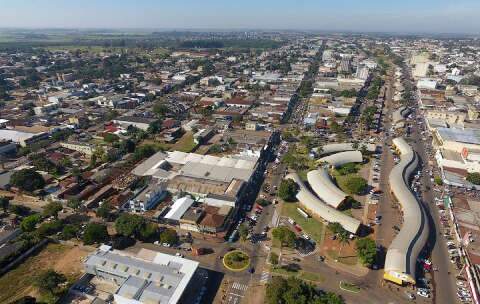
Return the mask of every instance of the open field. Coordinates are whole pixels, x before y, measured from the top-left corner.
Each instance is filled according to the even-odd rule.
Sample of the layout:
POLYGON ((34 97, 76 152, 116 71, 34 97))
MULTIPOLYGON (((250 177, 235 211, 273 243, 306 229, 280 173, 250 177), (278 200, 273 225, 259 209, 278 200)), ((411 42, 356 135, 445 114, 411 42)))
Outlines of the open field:
POLYGON ((196 147, 193 136, 193 133, 189 132, 187 132, 170 148, 174 151, 188 152, 192 152, 196 147))
POLYGON ((0 277, 0 303, 8 303, 23 296, 30 295, 34 296, 38 293, 32 285, 36 274, 52 268, 56 271, 62 273, 72 282, 79 278, 82 272, 83 266, 83 260, 91 250, 84 247, 70 246, 59 244, 49 244, 36 255, 30 257, 24 261, 21 265, 0 277))

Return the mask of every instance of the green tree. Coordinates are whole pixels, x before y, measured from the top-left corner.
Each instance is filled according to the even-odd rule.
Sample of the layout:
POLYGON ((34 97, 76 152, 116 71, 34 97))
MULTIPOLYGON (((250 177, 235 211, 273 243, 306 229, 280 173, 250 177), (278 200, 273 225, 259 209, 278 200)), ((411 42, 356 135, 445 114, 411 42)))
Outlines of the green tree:
POLYGON ((327 229, 333 233, 333 234, 337 234, 344 233, 344 231, 346 231, 340 223, 336 222, 332 222, 327 225, 327 229))
POLYGON ((338 168, 337 171, 342 175, 346 175, 358 172, 358 169, 355 163, 346 163, 338 168))
POLYGON ((296 182, 290 179, 284 179, 286 180, 282 180, 278 189, 278 193, 279 197, 288 202, 290 202, 295 201, 297 192, 298 192, 299 188, 299 187, 296 183, 296 182))
POLYGON ((437 175, 434 179, 435 184, 440 186, 443 185, 443 181, 441 177, 438 176, 437 175))
POLYGON ((118 234, 121 234, 125 236, 134 237, 138 237, 140 234, 140 232, 145 224, 145 220, 143 217, 133 214, 123 213, 115 220, 115 228, 118 234))
POLYGON ((58 202, 51 202, 49 203, 43 207, 43 213, 42 213, 44 217, 50 217, 52 216, 56 218, 58 217, 58 214, 63 208, 62 204, 58 202))
POLYGON ((62 238, 65 240, 67 240, 78 237, 77 236, 79 231, 79 229, 76 225, 70 224, 68 224, 64 226, 62 230, 62 238))
POLYGON ((159 230, 158 229, 158 225, 153 223, 145 223, 140 230, 138 237, 141 241, 148 242, 152 242, 156 239, 158 238, 158 234, 159 230))
POLYGON ((167 228, 160 232, 160 234, 159 239, 161 243, 166 243, 172 245, 176 244, 178 240, 177 232, 175 230, 167 228))
POLYGON ((277 253, 271 252, 270 255, 269 260, 271 264, 275 266, 278 265, 279 261, 279 257, 277 253))
POLYGON ((10 201, 7 197, 1 196, 0 199, 0 207, 3 209, 4 213, 7 213, 9 209, 10 201))
POLYGON ((67 205, 68 207, 73 209, 75 210, 79 209, 82 205, 82 201, 77 198, 73 198, 69 200, 68 199, 67 205))
POLYGON ((102 203, 97 209, 96 212, 95 212, 97 216, 102 218, 105 219, 109 219, 111 215, 110 210, 111 212, 111 209, 110 204, 105 202, 106 203, 102 203))
POLYGON ((20 224, 20 228, 25 232, 30 232, 34 230, 36 225, 40 222, 41 218, 42 217, 38 214, 34 214, 26 217, 22 220, 20 224))
POLYGON ((89 245, 96 243, 103 243, 108 241, 109 239, 108 231, 106 226, 101 224, 95 223, 89 223, 86 228, 84 232, 83 238, 84 244, 89 245))
POLYGON ((13 173, 10 179, 10 184, 20 189, 25 191, 32 192, 45 186, 45 182, 43 178, 39 173, 32 169, 23 169, 13 173))
POLYGON ((122 141, 120 144, 120 149, 121 153, 125 154, 128 153, 133 153, 135 150, 135 142, 134 142, 130 139, 129 139, 122 141))
POLYGON ((148 145, 142 145, 136 148, 133 156, 134 160, 140 160, 151 156, 156 153, 155 148, 153 145, 146 144, 148 145))
POLYGON ((472 173, 468 173, 466 179, 467 181, 471 182, 471 183, 476 185, 480 185, 480 173, 476 172, 472 173))
POLYGON ((159 118, 163 118, 169 111, 169 110, 168 106, 161 101, 160 101, 156 103, 155 103, 153 107, 153 111, 157 116, 159 118))
POLYGON ((376 255, 377 251, 376 249, 376 245, 375 241, 369 238, 361 238, 356 240, 356 242, 357 254, 360 260, 363 265, 369 267, 373 264, 375 263, 376 255))
POLYGON ((337 237, 337 241, 339 242, 340 246, 338 254, 339 259, 341 256, 341 251, 343 250, 344 246, 349 244, 350 242, 350 235, 348 231, 344 230, 343 232, 339 233, 337 237))
POLYGON ((115 134, 109 133, 108 133, 104 135, 103 140, 108 143, 112 143, 120 141, 119 140, 119 136, 115 134))
POLYGON ((55 271, 51 269, 46 271, 42 272, 34 278, 34 285, 42 292, 47 293, 51 295, 55 295, 58 291, 60 285, 67 282, 67 278, 63 274, 55 272, 55 271))
POLYGON ((239 226, 238 231, 239 235, 241 240, 244 241, 246 240, 249 232, 248 229, 247 225, 244 223, 243 223, 239 226))
POLYGON ((285 226, 281 226, 281 227, 274 228, 272 231, 272 235, 273 237, 281 242, 282 246, 293 248, 295 245, 296 236, 295 233, 286 227, 285 226))

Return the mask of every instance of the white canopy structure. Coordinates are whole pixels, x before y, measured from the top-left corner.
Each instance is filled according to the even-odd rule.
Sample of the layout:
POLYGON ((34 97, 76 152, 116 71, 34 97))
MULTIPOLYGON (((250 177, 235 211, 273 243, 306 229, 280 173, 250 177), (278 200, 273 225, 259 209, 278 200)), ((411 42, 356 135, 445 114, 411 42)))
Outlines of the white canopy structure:
POLYGON ((287 179, 291 179, 297 183, 299 187, 299 191, 296 196, 302 207, 314 215, 322 218, 326 221, 330 223, 336 222, 340 224, 343 228, 351 233, 355 234, 358 232, 361 222, 358 220, 347 215, 342 212, 335 209, 329 206, 316 197, 305 185, 298 175, 299 174, 293 173, 286 176, 287 179))
POLYGON ((399 233, 391 243, 386 254, 384 278, 399 284, 408 283, 415 284, 416 280, 416 261, 419 254, 427 241, 429 230, 425 211, 421 204, 416 198, 409 187, 409 177, 416 168, 418 164, 418 156, 403 138, 395 138, 392 142, 401 155, 401 161, 392 170, 389 177, 391 191, 398 201, 402 208, 403 214, 403 224, 399 233))
POLYGON ((346 151, 344 152, 337 153, 329 156, 324 157, 318 160, 318 162, 325 163, 327 163, 332 166, 337 167, 341 166, 347 163, 359 163, 363 162, 363 157, 361 152, 359 151, 346 151))
POLYGON ((309 183, 311 187, 322 201, 333 207, 337 209, 340 205, 344 202, 348 195, 341 190, 335 185, 330 176, 327 168, 319 168, 319 169, 308 172, 307 177, 309 183))

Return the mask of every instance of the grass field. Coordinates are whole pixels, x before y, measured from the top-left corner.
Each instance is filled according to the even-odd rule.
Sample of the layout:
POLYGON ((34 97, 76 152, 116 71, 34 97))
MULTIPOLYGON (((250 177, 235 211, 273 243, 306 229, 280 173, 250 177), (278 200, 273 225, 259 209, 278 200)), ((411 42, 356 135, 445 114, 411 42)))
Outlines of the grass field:
POLYGON ((82 260, 89 252, 78 247, 74 247, 58 244, 49 244, 36 255, 30 257, 17 267, 4 275, 0 279, 0 303, 9 303, 19 298, 27 295, 38 296, 36 289, 32 285, 36 276, 41 272, 49 269, 53 269, 64 274, 71 283, 80 277, 82 272, 83 264, 82 260))
POLYGON ((299 207, 298 203, 284 203, 282 207, 282 215, 287 216, 291 218, 301 226, 304 231, 318 243, 320 244, 323 239, 324 231, 324 224, 313 218, 305 218, 297 211, 297 207, 299 207))
POLYGON ((327 256, 333 259, 338 261, 340 263, 347 265, 353 266, 358 264, 358 258, 355 256, 343 256, 339 257, 338 252, 338 250, 327 250, 327 256))
POLYGON ((317 283, 322 283, 325 281, 325 277, 321 276, 320 274, 304 271, 303 270, 293 271, 284 268, 276 267, 272 267, 272 272, 279 275, 286 276, 294 276, 300 279, 317 283))
POLYGON ((175 150, 183 152, 192 152, 196 147, 197 146, 195 142, 194 143, 193 133, 190 132, 186 132, 170 149, 175 151, 175 150))

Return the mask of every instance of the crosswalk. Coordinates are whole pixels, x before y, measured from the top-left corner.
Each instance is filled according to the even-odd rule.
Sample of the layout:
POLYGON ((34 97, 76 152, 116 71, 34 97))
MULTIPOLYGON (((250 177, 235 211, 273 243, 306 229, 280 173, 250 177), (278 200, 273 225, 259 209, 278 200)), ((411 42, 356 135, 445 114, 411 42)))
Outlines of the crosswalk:
POLYGON ((261 283, 268 283, 270 279, 270 273, 267 271, 266 271, 262 272, 262 274, 260 280, 261 283))
POLYGON ((236 282, 234 282, 232 286, 232 289, 235 289, 241 291, 246 291, 248 287, 247 285, 236 282))

